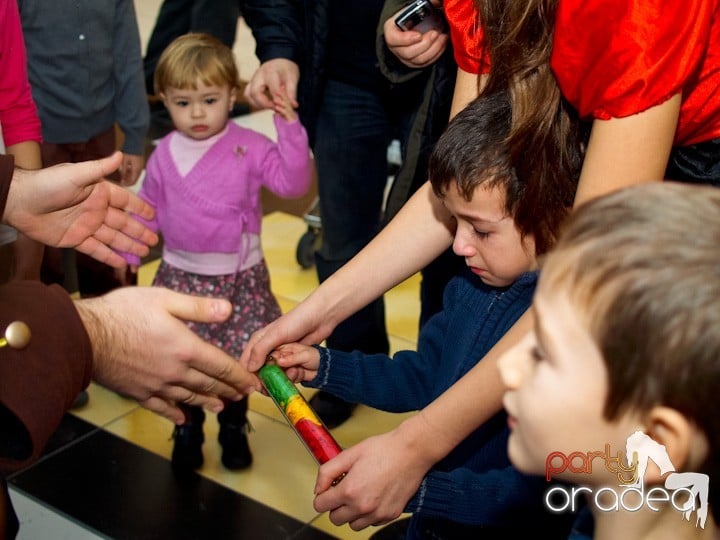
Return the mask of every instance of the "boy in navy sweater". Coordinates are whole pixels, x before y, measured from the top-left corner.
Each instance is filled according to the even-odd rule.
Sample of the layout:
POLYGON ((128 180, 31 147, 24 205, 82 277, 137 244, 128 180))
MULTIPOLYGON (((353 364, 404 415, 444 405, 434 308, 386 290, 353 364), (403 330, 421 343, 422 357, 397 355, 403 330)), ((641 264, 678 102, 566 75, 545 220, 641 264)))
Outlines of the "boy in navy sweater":
MULTIPOLYGON (((525 229, 516 220, 517 208, 527 203, 530 190, 517 179, 504 143, 510 124, 510 108, 505 93, 479 97, 455 117, 435 147, 428 169, 433 188, 453 217, 455 253, 465 259, 468 271, 452 280, 445 289, 444 309, 429 320, 420 333, 417 351, 401 351, 392 356, 339 351, 294 343, 284 345, 272 353, 280 367, 290 368, 289 375, 309 387, 320 388, 346 399, 387 411, 402 412, 423 409, 474 366, 530 306, 537 279, 536 264, 537 246, 551 246, 557 231, 547 227, 549 212, 567 212, 565 207, 558 208, 546 201, 535 201, 538 214, 525 229)), ((428 473, 405 509, 413 514, 408 530, 408 538, 508 538, 526 529, 529 522, 541 528, 546 538, 567 537, 567 519, 558 519, 543 508, 544 480, 519 473, 510 463, 507 453, 508 431, 506 413, 500 412, 470 435, 428 473)), ((572 202, 572 192, 565 199, 572 202)))

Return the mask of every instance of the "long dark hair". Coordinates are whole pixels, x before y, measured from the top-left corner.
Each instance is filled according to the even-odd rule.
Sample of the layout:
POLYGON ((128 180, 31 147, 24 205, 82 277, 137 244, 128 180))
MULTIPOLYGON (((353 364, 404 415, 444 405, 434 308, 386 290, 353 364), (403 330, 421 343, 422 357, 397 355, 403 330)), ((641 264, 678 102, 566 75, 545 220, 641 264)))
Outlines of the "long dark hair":
MULTIPOLYGON (((520 230, 531 230, 539 212, 546 214, 544 234, 538 235, 541 242, 546 238, 554 239, 567 212, 572 206, 582 161, 582 153, 586 130, 582 129, 575 110, 564 100, 550 67, 550 60, 557 0, 530 0, 523 2, 508 0, 475 0, 490 57, 491 69, 483 94, 507 91, 510 97, 512 118, 508 141, 508 152, 524 192, 520 198, 515 218, 520 230)), ((537 245, 538 253, 546 252, 552 245, 537 245)))

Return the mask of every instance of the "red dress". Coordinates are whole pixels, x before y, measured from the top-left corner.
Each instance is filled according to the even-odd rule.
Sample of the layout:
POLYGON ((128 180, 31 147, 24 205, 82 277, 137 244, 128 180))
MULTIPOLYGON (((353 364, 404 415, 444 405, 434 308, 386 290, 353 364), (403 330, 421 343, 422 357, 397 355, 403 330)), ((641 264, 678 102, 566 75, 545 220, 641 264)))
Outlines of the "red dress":
MULTIPOLYGON (((680 116, 674 142, 678 147, 720 138, 720 0, 559 0, 551 65, 563 94, 584 118, 606 119, 624 117, 639 113, 663 102, 678 93, 682 93, 680 116)), ((458 65, 465 71, 477 73, 486 72, 489 65, 487 55, 482 46, 482 31, 478 29, 477 13, 471 0, 451 0, 444 3, 458 65)))

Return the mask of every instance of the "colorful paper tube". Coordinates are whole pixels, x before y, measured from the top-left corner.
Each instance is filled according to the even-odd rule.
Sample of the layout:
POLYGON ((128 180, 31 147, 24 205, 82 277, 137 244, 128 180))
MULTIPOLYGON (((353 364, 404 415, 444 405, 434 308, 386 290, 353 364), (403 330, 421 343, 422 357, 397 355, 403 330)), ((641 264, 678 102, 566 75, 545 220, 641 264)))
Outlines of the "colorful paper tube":
POLYGON ((341 448, 302 395, 280 367, 274 364, 266 364, 257 372, 266 390, 283 414, 296 433, 319 464, 323 464, 337 455, 341 452, 341 448))

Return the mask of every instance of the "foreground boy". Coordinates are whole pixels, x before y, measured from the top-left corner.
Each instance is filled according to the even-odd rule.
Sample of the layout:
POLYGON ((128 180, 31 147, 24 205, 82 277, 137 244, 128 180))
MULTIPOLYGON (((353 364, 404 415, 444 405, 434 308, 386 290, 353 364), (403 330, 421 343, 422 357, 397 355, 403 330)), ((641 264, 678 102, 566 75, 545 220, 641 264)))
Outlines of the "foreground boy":
POLYGON ((524 472, 544 475, 549 480, 545 503, 549 510, 566 511, 587 500, 595 522, 594 539, 718 538, 717 507, 720 482, 720 402, 717 397, 720 382, 720 189, 664 183, 635 186, 589 203, 572 216, 560 240, 544 264, 533 305, 536 329, 502 359, 499 366, 508 389, 504 401, 512 431, 508 449, 513 464, 524 472), (561 479, 581 485, 573 490, 554 488, 561 479))

